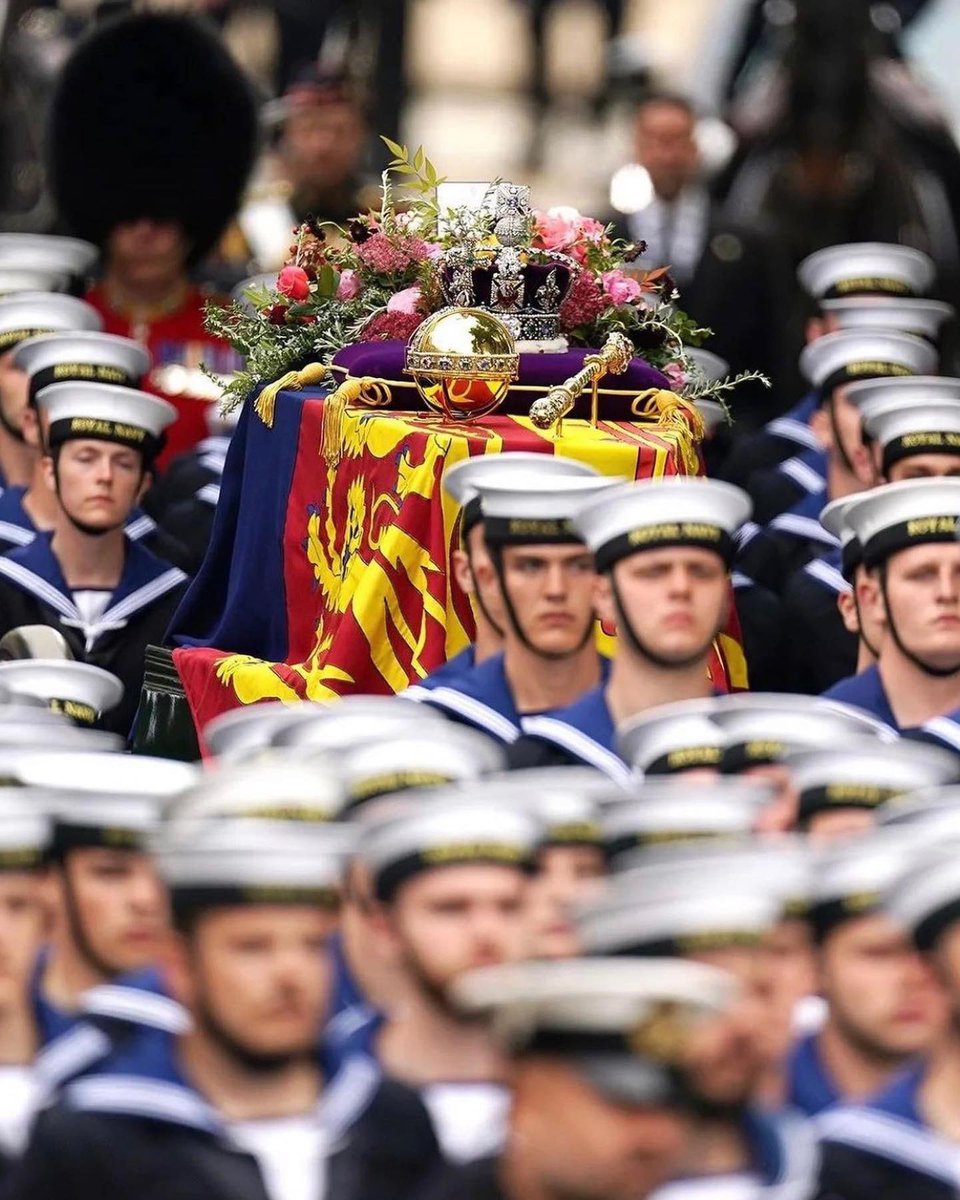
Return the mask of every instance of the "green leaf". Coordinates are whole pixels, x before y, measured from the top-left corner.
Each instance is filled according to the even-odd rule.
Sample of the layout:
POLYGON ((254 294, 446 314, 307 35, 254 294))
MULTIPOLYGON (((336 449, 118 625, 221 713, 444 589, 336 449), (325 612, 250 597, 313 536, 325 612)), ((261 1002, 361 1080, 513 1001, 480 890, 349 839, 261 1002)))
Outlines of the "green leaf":
POLYGON ((335 272, 329 264, 323 265, 318 273, 316 289, 318 295, 324 298, 330 298, 334 296, 337 288, 337 277, 335 272))
POLYGON ((408 158, 408 152, 406 147, 393 141, 385 136, 381 135, 381 140, 392 154, 399 160, 406 162, 408 158))
POLYGON ((417 150, 414 157, 413 165, 417 173, 423 172, 425 164, 425 152, 422 144, 417 150))

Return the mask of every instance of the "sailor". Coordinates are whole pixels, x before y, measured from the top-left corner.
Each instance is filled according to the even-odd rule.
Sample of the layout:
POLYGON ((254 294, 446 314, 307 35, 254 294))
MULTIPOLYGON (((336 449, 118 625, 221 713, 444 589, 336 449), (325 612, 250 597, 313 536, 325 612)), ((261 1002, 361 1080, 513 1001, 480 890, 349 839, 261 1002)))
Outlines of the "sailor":
POLYGON ((629 770, 615 748, 615 727, 639 713, 671 701, 706 697, 712 690, 706 666, 713 640, 726 623, 730 601, 729 569, 736 531, 750 513, 747 495, 731 485, 703 479, 677 478, 624 484, 581 509, 573 522, 594 554, 599 576, 596 607, 599 619, 618 628, 618 643, 608 683, 595 687, 568 708, 523 719, 524 741, 511 749, 511 764, 521 767, 571 763, 594 765, 618 781, 629 779, 629 770))
POLYGON ((772 967, 764 943, 774 929, 787 902, 782 874, 776 870, 777 848, 747 839, 709 846, 668 847, 646 853, 641 864, 613 875, 607 893, 579 915, 578 930, 586 954, 646 959, 669 956, 722 969, 738 980, 739 992, 709 1046, 690 1060, 691 1085, 701 1101, 703 1118, 695 1150, 677 1174, 681 1177, 664 1191, 663 1200, 697 1196, 708 1180, 731 1196, 776 1196, 788 1177, 799 1196, 815 1196, 816 1157, 813 1135, 792 1115, 772 1116, 760 1106, 760 1089, 767 1068, 765 1038, 774 1019, 769 978, 772 967))
POLYGON ((29 396, 29 381, 24 371, 14 364, 14 355, 19 344, 39 334, 72 331, 100 331, 102 324, 100 316, 91 306, 73 297, 44 292, 28 292, 0 298, 0 485, 26 488, 31 481, 37 450, 24 440, 23 419, 29 396))
POLYGON ((384 1080, 370 1059, 356 1058, 331 1076, 316 1049, 330 989, 323 947, 336 926, 339 885, 346 845, 336 824, 223 817, 191 825, 188 837, 164 827, 157 838, 157 862, 170 893, 173 923, 161 949, 160 994, 145 995, 132 985, 96 990, 86 999, 90 1023, 82 1028, 100 1051, 66 1079, 58 1103, 39 1117, 11 1192, 12 1196, 84 1199, 153 1190, 213 1200, 228 1191, 233 1200, 289 1200, 304 1196, 349 1200, 398 1200, 411 1194, 437 1162, 436 1144, 428 1118, 416 1096, 398 1083, 384 1080))
MULTIPOLYGON (((47 334, 28 339, 17 346, 13 356, 13 366, 25 373, 28 379, 28 403, 23 413, 22 428, 25 442, 36 451, 32 476, 27 487, 8 487, 0 498, 0 552, 30 543, 39 530, 52 530, 58 506, 56 495, 50 490, 44 475, 42 460, 46 438, 36 401, 39 392, 50 383, 80 381, 105 383, 112 386, 135 387, 149 368, 150 360, 146 348, 129 339, 96 332, 47 334)), ((126 526, 128 535, 159 556, 183 565, 183 547, 160 531, 155 521, 138 506, 131 513, 126 526)))
POLYGON ((98 252, 96 247, 79 239, 48 234, 7 232, 0 235, 0 296, 4 297, 22 292, 75 293, 83 289, 97 262, 98 252))
POLYGON ((901 380, 874 380, 850 386, 848 398, 860 411, 865 438, 874 449, 877 473, 883 482, 897 482, 918 478, 960 476, 960 379, 919 376, 901 380))
POLYGON ((862 546, 865 572, 857 587, 857 602, 865 619, 881 623, 885 628, 876 665, 835 685, 823 695, 861 707, 896 729, 915 726, 960 707, 960 545, 956 537, 957 515, 960 511, 960 479, 920 479, 891 484, 866 493, 851 504, 843 517, 862 546))
POLYGON ((483 533, 488 559, 473 565, 480 589, 498 588, 502 607, 504 651, 439 686, 421 685, 408 689, 403 695, 441 709, 449 718, 470 724, 508 744, 519 738, 521 716, 565 706, 599 683, 606 669, 595 643, 594 587, 596 578, 591 554, 569 522, 575 512, 590 500, 610 490, 617 482, 592 473, 556 475, 531 467, 518 474, 508 462, 499 477, 492 475, 475 482, 483 513, 483 533))
POLYGON ((56 492, 60 504, 52 534, 39 535, 28 545, 0 559, 0 608, 3 632, 18 625, 49 624, 62 632, 77 659, 104 667, 122 680, 124 701, 110 714, 105 726, 127 735, 139 702, 146 646, 161 643, 187 579, 183 571, 158 558, 125 534, 124 523, 149 484, 154 459, 174 410, 166 402, 133 389, 81 382, 51 384, 37 400, 48 428, 48 452, 43 459, 48 487, 56 492))
POLYGON ((670 960, 639 962, 596 958, 487 967, 467 975, 454 988, 453 1001, 470 1021, 486 1015, 499 1045, 512 1060, 512 1097, 507 1138, 502 1153, 446 1171, 425 1192, 426 1200, 523 1200, 534 1195, 553 1200, 571 1196, 644 1200, 679 1170, 696 1141, 695 1103, 681 1062, 731 1003, 734 982, 722 972, 701 965, 670 960))
MULTIPOLYGON (((925 296, 934 282, 936 270, 932 259, 921 251, 891 243, 864 242, 840 244, 817 251, 802 262, 797 270, 798 282, 820 311, 808 321, 807 343, 840 328, 837 316, 824 311, 823 305, 835 299, 870 298, 900 299, 925 296)), ((725 465, 722 478, 747 486, 752 473, 759 468, 773 466, 798 453, 823 451, 823 443, 810 426, 819 402, 813 390, 786 413, 769 421, 761 432, 741 440, 725 465)))
POLYGON ((904 741, 877 744, 876 740, 850 738, 840 748, 799 751, 787 754, 782 761, 790 774, 792 787, 797 794, 797 826, 815 841, 831 840, 869 831, 874 825, 878 811, 890 800, 917 789, 943 786, 960 780, 960 764, 954 755, 932 746, 923 746, 904 741))
POLYGON ((187 764, 142 756, 63 750, 51 754, 36 748, 5 764, 5 772, 33 795, 48 796, 45 806, 53 823, 49 855, 55 903, 50 942, 38 960, 34 981, 34 995, 42 1046, 74 1027, 84 991, 130 972, 139 972, 154 965, 166 919, 166 902, 145 842, 156 825, 163 804, 194 781, 197 769, 187 764))
POLYGON ((801 356, 801 367, 818 394, 818 408, 810 423, 822 441, 827 453, 826 489, 820 493, 809 492, 792 508, 774 518, 763 531, 753 528, 741 540, 736 566, 753 580, 778 592, 793 573, 813 557, 821 557, 836 546, 836 541, 818 520, 825 503, 871 487, 878 481, 872 455, 864 444, 859 411, 848 397, 849 384, 866 379, 927 375, 937 368, 937 352, 925 340, 905 334, 853 330, 828 334, 806 346, 801 356))
MULTIPOLYGON (((920 843, 914 846, 911 863, 887 891, 886 910, 908 936, 945 992, 950 1016, 941 1026, 927 1056, 893 1080, 885 1090, 860 1102, 830 1110, 817 1121, 822 1140, 821 1194, 849 1200, 886 1195, 908 1195, 919 1200, 946 1200, 957 1196, 956 1159, 958 1132, 955 1118, 954 1085, 960 1048, 956 1026, 958 993, 957 916, 960 911, 960 877, 957 866, 957 831, 947 837, 932 816, 929 840, 923 839, 923 819, 918 824, 920 843)), ((903 827, 894 836, 903 839, 903 827)))
POLYGON ((12 1163, 23 1152, 33 1117, 42 1100, 41 1086, 32 1066, 41 1041, 31 991, 34 966, 44 940, 47 916, 43 893, 43 880, 49 836, 49 821, 35 794, 6 789, 0 795, 0 960, 5 965, 0 980, 0 1089, 5 1100, 0 1108, 0 1182, 7 1181, 12 1163))
POLYGON ((928 969, 902 929, 883 911, 883 896, 909 863, 910 846, 902 831, 882 830, 837 841, 818 855, 807 918, 814 939, 818 992, 826 1002, 826 1016, 821 1028, 796 1040, 788 1059, 788 1103, 811 1117, 840 1103, 863 1101, 884 1090, 917 1056, 927 1052, 942 1032, 946 1017, 945 1001, 928 969))
POLYGON ((525 909, 542 829, 529 811, 498 797, 498 785, 480 782, 458 788, 406 794, 369 816, 363 825, 358 855, 370 874, 374 906, 373 918, 390 957, 402 967, 405 984, 393 998, 375 1042, 375 1054, 386 1073, 417 1087, 432 1117, 445 1159, 462 1163, 497 1152, 502 1147, 509 1097, 505 1084, 506 1062, 485 1028, 465 1019, 450 1003, 446 992, 457 979, 475 967, 522 960, 528 948, 525 909))

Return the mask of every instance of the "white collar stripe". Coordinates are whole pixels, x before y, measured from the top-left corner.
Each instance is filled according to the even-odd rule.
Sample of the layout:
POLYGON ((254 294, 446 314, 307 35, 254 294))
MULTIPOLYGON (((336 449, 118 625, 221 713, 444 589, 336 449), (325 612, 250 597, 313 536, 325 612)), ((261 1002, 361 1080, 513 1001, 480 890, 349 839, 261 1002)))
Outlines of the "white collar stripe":
POLYGON ((8 521, 0 520, 0 537, 16 545, 25 546, 31 544, 36 537, 36 533, 8 521))
POLYGON ((524 733, 555 743, 588 763, 596 766, 616 782, 626 784, 632 777, 630 770, 622 760, 579 729, 559 719, 542 716, 522 718, 521 722, 524 733))
POLYGON ((146 536, 156 530, 157 526, 155 521, 147 514, 144 514, 134 521, 125 526, 124 533, 132 540, 138 540, 146 536))
POLYGON ((118 985, 102 985, 89 990, 82 996, 82 1006, 85 1012, 102 1017, 110 1017, 145 1025, 175 1034, 182 1034, 191 1028, 190 1016, 180 1004, 166 996, 148 993, 135 988, 118 985))
POLYGON ((67 1078, 105 1056, 113 1046, 110 1040, 103 1032, 91 1025, 81 1024, 51 1042, 39 1052, 35 1061, 35 1070, 45 1089, 54 1090, 67 1078))
POLYGON ((766 425, 766 432, 774 436, 785 438, 807 446, 812 449, 820 450, 822 447, 809 425, 795 418, 781 417, 773 420, 766 425))
POLYGON ((851 1108, 829 1111, 816 1120, 816 1128, 823 1140, 844 1144, 899 1163, 926 1175, 944 1179, 955 1186, 956 1178, 950 1158, 930 1133, 895 1117, 872 1110, 851 1108))
POLYGON ((64 1097, 70 1106, 79 1110, 107 1112, 158 1119, 208 1129, 217 1127, 219 1123, 214 1110, 196 1094, 180 1085, 133 1076, 116 1076, 83 1078, 64 1089, 64 1097))
POLYGON ((851 587, 839 569, 824 561, 816 559, 805 565, 805 572, 826 585, 839 594, 851 591, 851 587))
POLYGON ((779 471, 791 478, 807 492, 812 494, 821 492, 825 490, 826 484, 824 477, 800 458, 793 458, 786 461, 779 467, 779 471))
POLYGON ((960 728, 957 723, 946 717, 937 717, 921 724, 920 729, 933 735, 960 751, 960 728))
POLYGON ((825 529, 817 519, 793 513, 784 513, 775 518, 770 524, 771 529, 797 534, 812 540, 819 541, 831 546, 839 546, 839 540, 825 529))
POLYGON ((510 720, 487 705, 452 688, 441 687, 428 692, 423 698, 425 702, 458 714, 486 729, 505 742, 511 743, 519 737, 520 731, 510 720))
POLYGON ((0 557, 0 574, 4 574, 66 617, 80 620, 80 614, 75 604, 55 587, 34 572, 7 558, 0 557))

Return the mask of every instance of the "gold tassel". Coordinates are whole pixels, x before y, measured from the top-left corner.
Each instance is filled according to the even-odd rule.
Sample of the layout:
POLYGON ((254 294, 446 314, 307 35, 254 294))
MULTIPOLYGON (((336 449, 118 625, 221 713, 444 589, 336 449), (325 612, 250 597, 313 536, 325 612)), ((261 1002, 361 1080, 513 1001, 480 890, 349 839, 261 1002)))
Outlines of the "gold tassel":
POLYGON ((320 363, 310 363, 299 371, 288 372, 262 389, 255 402, 254 407, 256 413, 266 426, 273 427, 276 399, 281 390, 297 390, 305 386, 321 382, 325 379, 328 373, 328 367, 320 363))
POLYGON ((703 440, 704 432, 703 417, 693 402, 668 390, 651 388, 637 395, 631 406, 633 416, 656 416, 657 423, 678 434, 683 460, 689 474, 697 474, 701 468, 697 448, 703 440))

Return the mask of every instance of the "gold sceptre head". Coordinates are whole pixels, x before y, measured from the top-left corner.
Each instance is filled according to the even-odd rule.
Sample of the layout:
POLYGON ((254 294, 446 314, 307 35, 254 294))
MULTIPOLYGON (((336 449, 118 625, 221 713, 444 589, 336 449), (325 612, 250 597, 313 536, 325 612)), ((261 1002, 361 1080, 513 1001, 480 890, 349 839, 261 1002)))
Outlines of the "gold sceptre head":
POLYGON ((609 335, 598 353, 587 357, 581 370, 561 384, 550 389, 546 395, 534 401, 530 411, 530 417, 534 425, 542 429, 547 429, 559 423, 573 408, 578 398, 588 387, 592 387, 594 395, 591 417, 592 423, 596 425, 598 419, 597 402, 597 385, 606 374, 621 374, 625 372, 633 356, 634 348, 629 339, 621 333, 615 332, 609 335))

